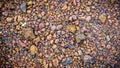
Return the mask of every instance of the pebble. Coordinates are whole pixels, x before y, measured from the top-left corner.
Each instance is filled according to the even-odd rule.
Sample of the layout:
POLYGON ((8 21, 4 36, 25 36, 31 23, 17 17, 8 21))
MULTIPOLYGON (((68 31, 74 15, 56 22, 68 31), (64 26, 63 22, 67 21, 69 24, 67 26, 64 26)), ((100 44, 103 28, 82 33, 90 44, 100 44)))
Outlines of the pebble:
POLYGON ((99 59, 101 62, 103 60, 103 56, 100 56, 99 59))
POLYGON ((90 1, 88 1, 87 5, 91 5, 93 3, 90 1))
POLYGON ((57 48, 57 45, 55 44, 53 44, 52 48, 55 49, 57 48))
POLYGON ((66 10, 67 9, 67 5, 64 5, 62 8, 62 10, 66 10))
POLYGON ((32 56, 33 55, 37 54, 38 50, 38 48, 34 45, 33 44, 30 48, 30 52, 32 56))
POLYGON ((48 65, 45 60, 44 60, 42 64, 43 64, 44 68, 48 68, 48 65))
POLYGON ((39 29, 43 29, 41 28, 45 27, 44 23, 40 23, 39 25, 39 29))
POLYGON ((34 2, 31 1, 27 2, 27 5, 32 5, 33 3, 34 2))
POLYGON ((54 25, 53 26, 52 24, 51 29, 53 32, 56 28, 56 26, 54 25))
POLYGON ((86 19, 87 23, 88 22, 91 20, 91 16, 87 16, 86 19))
POLYGON ((50 33, 47 37, 48 41, 49 40, 53 37, 52 36, 50 33))
POLYGON ((34 39, 35 37, 35 36, 32 29, 31 28, 27 28, 23 30, 23 34, 25 38, 26 39, 34 39))
POLYGON ((36 45, 38 44, 39 41, 40 43, 40 38, 38 37, 33 40, 36 45))
POLYGON ((6 20, 8 22, 10 22, 14 19, 12 17, 8 17, 6 20))
POLYGON ((68 57, 66 61, 62 63, 64 64, 62 65, 69 65, 73 63, 72 58, 73 57, 68 57))
POLYGON ((105 14, 101 14, 99 17, 99 20, 104 23, 106 21, 106 17, 105 14))
POLYGON ((78 50, 78 54, 80 55, 84 55, 83 54, 82 50, 78 50))
POLYGON ((48 26, 50 24, 48 22, 44 25, 48 26))
POLYGON ((17 17, 17 22, 20 22, 24 19, 20 16, 17 17))
POLYGON ((89 55, 85 55, 84 58, 84 62, 90 62, 93 57, 92 57, 89 55))
POLYGON ((26 12, 27 8, 26 10, 27 6, 26 8, 26 3, 25 2, 21 4, 20 7, 23 12, 26 12))
POLYGON ((76 26, 74 25, 68 25, 67 28, 67 30, 73 32, 73 34, 76 30, 76 26))
POLYGON ((57 67, 59 64, 59 60, 56 58, 52 60, 53 64, 53 66, 57 67))
POLYGON ((89 12, 90 12, 90 7, 86 7, 86 11, 89 12))
POLYGON ((110 41, 110 38, 107 34, 106 40, 109 41, 110 41))
POLYGON ((69 17, 69 19, 70 21, 78 19, 77 18, 77 16, 75 15, 73 15, 69 17))
POLYGON ((17 25, 16 28, 16 30, 20 30, 20 25, 17 25))
POLYGON ((25 47, 26 47, 26 44, 24 43, 20 40, 19 39, 18 43, 20 46, 25 47))
POLYGON ((69 25, 70 24, 70 20, 66 21, 65 20, 65 25, 69 25))
POLYGON ((111 45, 107 45, 106 48, 110 49, 112 46, 111 45))
POLYGON ((65 47, 63 48, 69 48, 69 45, 67 44, 63 46, 65 47))
POLYGON ((8 16, 8 12, 6 11, 1 13, 3 14, 1 15, 8 16))
POLYGON ((79 32, 76 36, 76 39, 77 43, 78 43, 86 38, 86 36, 84 34, 80 33, 79 32))
POLYGON ((63 26, 62 25, 58 25, 57 28, 58 30, 62 29, 63 26))
POLYGON ((116 19, 120 20, 120 15, 116 17, 118 18, 116 19))
POLYGON ((27 9, 30 9, 32 7, 33 3, 33 1, 29 1, 28 3, 27 1, 27 9))

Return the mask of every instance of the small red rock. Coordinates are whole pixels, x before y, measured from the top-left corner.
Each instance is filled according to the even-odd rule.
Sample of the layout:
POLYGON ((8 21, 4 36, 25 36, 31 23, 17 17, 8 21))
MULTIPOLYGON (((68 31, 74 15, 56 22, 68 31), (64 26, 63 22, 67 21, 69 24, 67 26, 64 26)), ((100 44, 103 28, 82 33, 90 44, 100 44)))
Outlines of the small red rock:
POLYGON ((44 23, 40 23, 39 25, 39 29, 42 29, 44 27, 44 23))
POLYGON ((20 40, 19 39, 18 43, 20 46, 25 47, 26 47, 25 43, 24 43, 20 40))

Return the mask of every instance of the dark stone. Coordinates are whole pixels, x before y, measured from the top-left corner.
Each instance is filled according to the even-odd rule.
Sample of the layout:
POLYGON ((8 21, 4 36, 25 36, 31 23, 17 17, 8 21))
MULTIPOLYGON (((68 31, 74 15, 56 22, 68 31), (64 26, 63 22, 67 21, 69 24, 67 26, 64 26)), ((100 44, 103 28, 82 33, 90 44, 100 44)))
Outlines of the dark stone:
POLYGON ((72 64, 72 58, 70 57, 67 61, 63 62, 63 65, 68 65, 72 64))
POLYGON ((45 4, 44 3, 43 9, 45 13, 47 13, 47 9, 45 4))
POLYGON ((65 20, 65 25, 69 25, 70 24, 70 20, 66 21, 65 20))
POLYGON ((64 48, 68 48, 69 46, 67 43, 64 47, 64 48))
POLYGON ((2 38, 2 42, 5 42, 3 43, 7 42, 8 39, 6 38, 2 38))
POLYGON ((107 35, 111 34, 110 33, 110 31, 108 30, 104 33, 107 35))
POLYGON ((32 55, 32 59, 36 58, 36 54, 34 55, 32 55))
POLYGON ((120 20, 120 15, 116 18, 119 20, 120 20))

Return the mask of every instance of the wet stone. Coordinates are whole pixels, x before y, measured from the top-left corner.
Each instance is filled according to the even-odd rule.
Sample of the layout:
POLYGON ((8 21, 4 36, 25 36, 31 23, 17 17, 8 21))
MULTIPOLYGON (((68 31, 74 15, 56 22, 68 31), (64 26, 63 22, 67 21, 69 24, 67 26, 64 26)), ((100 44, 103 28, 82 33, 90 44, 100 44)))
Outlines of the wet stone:
POLYGON ((21 4, 20 7, 23 12, 26 12, 27 8, 26 10, 27 6, 26 8, 26 3, 25 2, 21 4))

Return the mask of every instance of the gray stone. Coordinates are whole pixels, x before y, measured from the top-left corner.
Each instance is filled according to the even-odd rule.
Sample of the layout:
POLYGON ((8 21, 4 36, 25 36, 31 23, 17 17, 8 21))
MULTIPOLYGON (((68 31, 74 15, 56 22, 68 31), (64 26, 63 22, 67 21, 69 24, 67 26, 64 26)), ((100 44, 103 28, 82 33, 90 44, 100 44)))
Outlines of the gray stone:
POLYGON ((26 3, 25 2, 21 4, 20 7, 23 12, 26 12, 26 3))
POLYGON ((120 15, 116 18, 119 20, 120 20, 120 15))
POLYGON ((85 55, 84 58, 84 62, 89 62, 94 58, 89 55, 85 55))
POLYGON ((107 34, 106 40, 109 41, 110 41, 110 38, 107 34))
POLYGON ((80 33, 79 32, 76 36, 76 39, 77 43, 78 43, 86 38, 86 36, 84 34, 80 33))
POLYGON ((52 24, 51 29, 53 32, 56 28, 56 26, 54 25, 53 26, 52 24))
POLYGON ((62 29, 63 26, 62 25, 58 25, 57 28, 58 30, 62 29))

